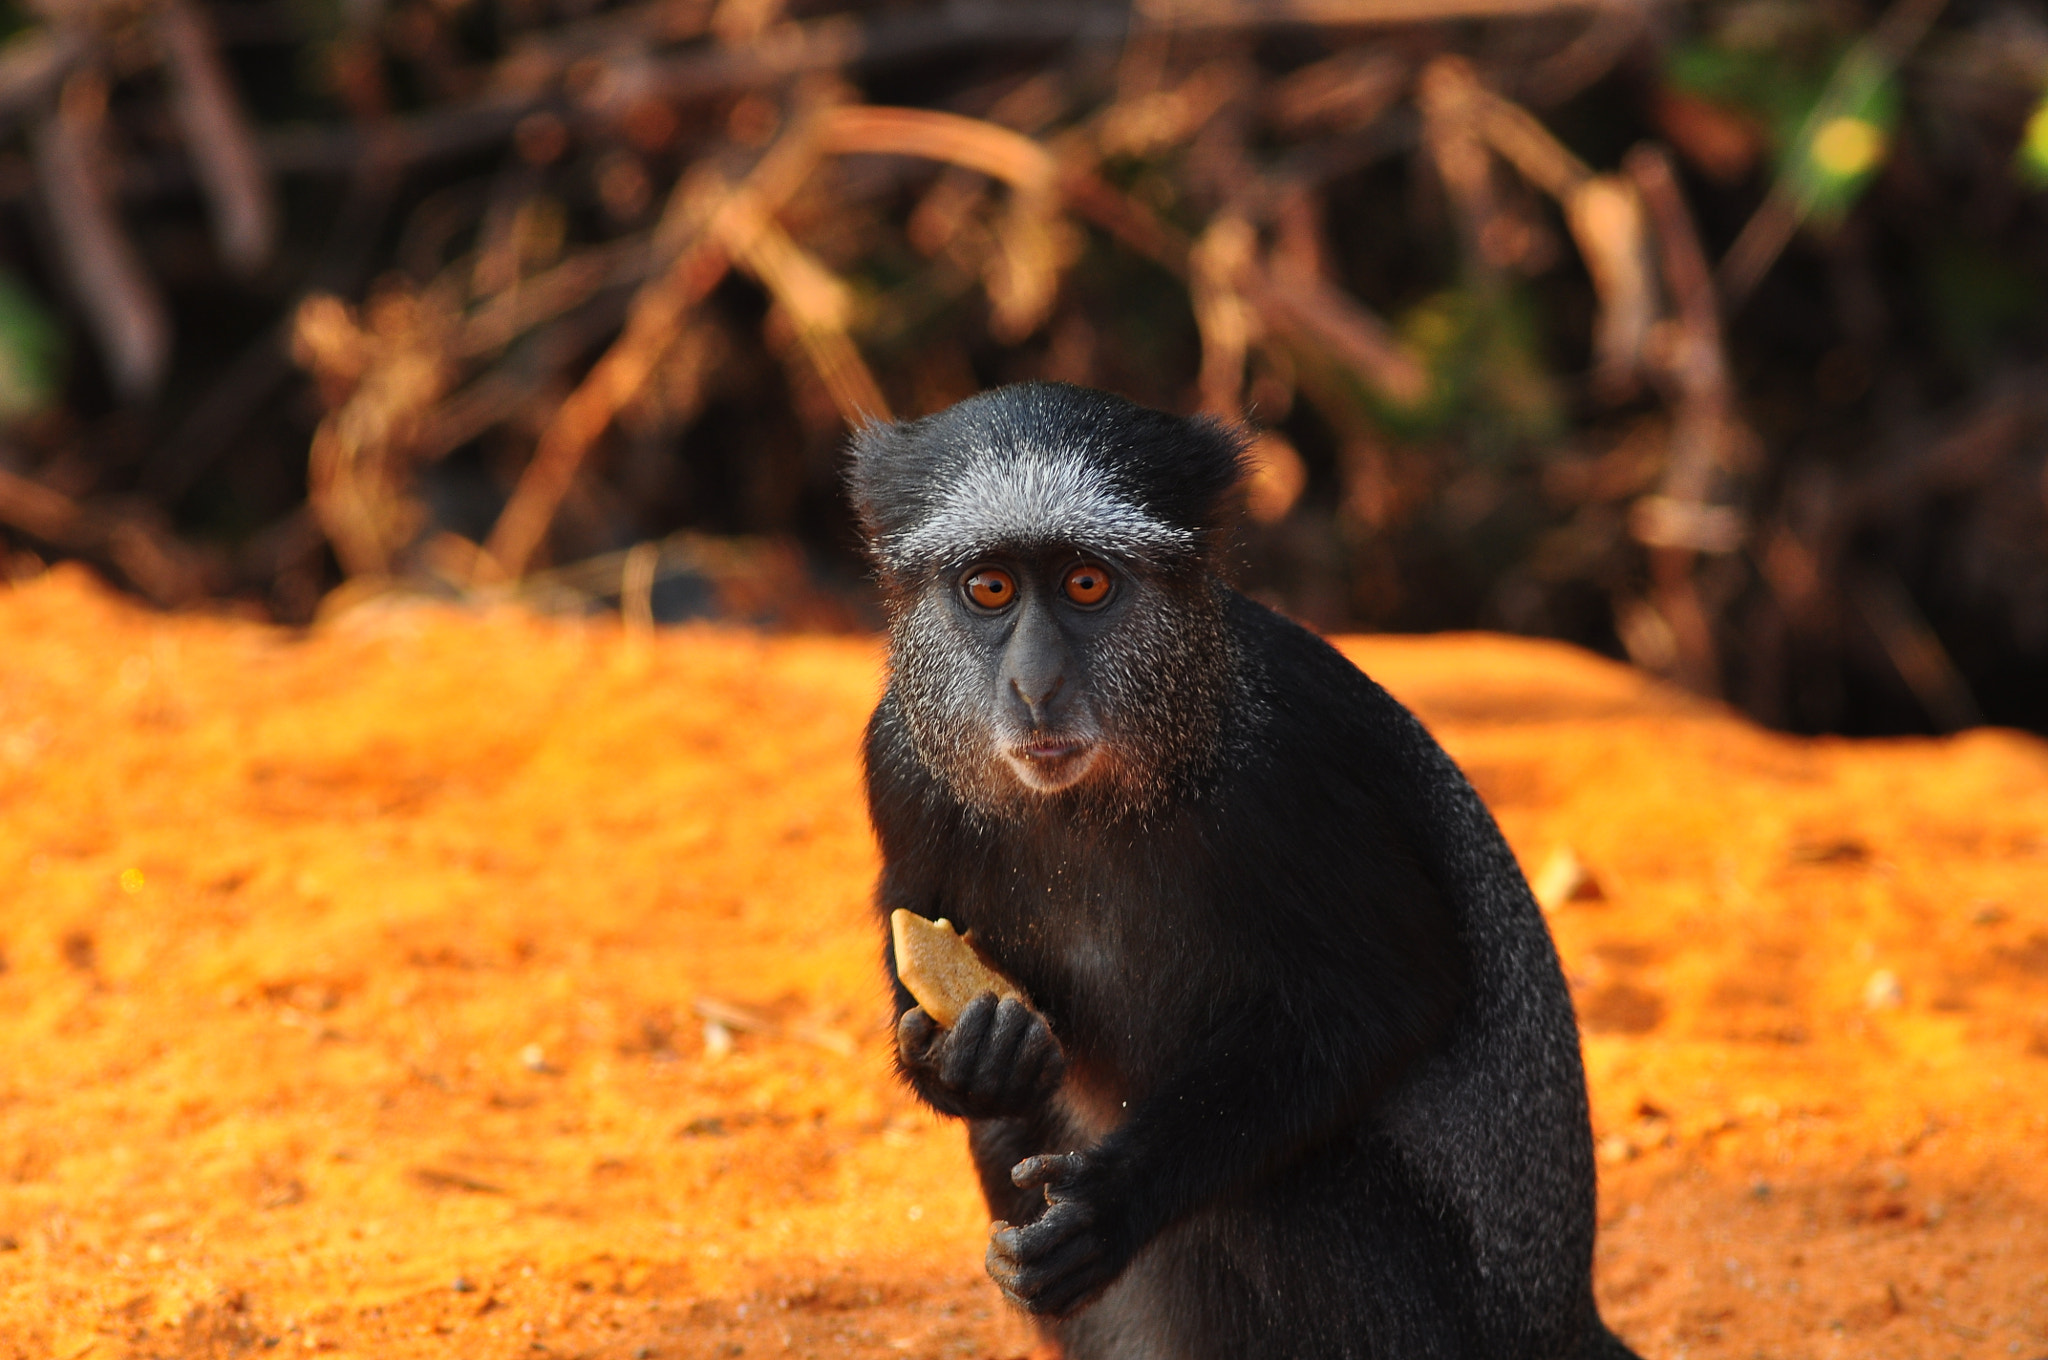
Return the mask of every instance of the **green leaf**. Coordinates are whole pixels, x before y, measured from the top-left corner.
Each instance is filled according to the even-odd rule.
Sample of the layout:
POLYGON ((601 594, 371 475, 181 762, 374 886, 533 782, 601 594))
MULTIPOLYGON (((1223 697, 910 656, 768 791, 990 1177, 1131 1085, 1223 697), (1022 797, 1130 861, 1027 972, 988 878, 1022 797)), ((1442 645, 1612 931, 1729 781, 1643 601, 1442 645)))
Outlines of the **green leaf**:
POLYGON ((1563 423, 1563 400, 1540 355, 1535 312, 1524 294, 1491 286, 1468 286, 1439 292, 1403 313, 1395 326, 1406 347, 1424 363, 1431 375, 1427 398, 1413 406, 1400 406, 1375 398, 1372 404, 1383 427, 1402 437, 1420 438, 1458 427, 1482 455, 1502 454, 1521 442, 1550 438, 1563 423))
POLYGON ((2015 171, 2023 182, 2033 188, 2048 188, 2048 91, 2044 91, 2042 98, 2027 121, 2015 159, 2015 171))
POLYGON ((1780 180, 1801 217, 1825 226, 1837 224, 1885 165, 1899 111, 1898 89, 1889 67, 1860 45, 1847 54, 1825 93, 1809 113, 1785 156, 1780 180))
POLYGON ((55 398, 61 379, 63 348, 60 332, 42 304, 10 274, 0 269, 0 423, 11 422, 43 409, 55 398))

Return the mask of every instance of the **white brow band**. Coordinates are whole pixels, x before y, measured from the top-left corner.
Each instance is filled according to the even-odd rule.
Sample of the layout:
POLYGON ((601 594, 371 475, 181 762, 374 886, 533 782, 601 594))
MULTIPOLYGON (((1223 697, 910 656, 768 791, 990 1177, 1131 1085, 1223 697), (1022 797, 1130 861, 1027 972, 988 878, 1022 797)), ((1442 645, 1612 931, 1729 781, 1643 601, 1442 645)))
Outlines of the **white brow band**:
POLYGON ((1070 542, 1133 558, 1185 552, 1198 546, 1195 532, 1160 520, 1118 493, 1100 469, 1072 456, 1052 456, 1037 450, 1007 455, 984 455, 971 461, 925 519, 887 541, 886 557, 896 568, 947 556, 963 556, 1007 544, 1070 542))

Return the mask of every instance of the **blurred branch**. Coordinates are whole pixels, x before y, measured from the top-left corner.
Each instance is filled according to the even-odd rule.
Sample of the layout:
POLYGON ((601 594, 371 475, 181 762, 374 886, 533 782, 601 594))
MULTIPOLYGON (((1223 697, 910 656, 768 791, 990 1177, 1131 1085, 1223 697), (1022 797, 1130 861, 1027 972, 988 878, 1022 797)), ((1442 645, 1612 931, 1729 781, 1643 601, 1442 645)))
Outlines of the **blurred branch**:
POLYGON ((1425 366, 1402 346, 1379 317, 1320 274, 1278 266, 1252 282, 1251 296, 1272 324, 1325 351, 1343 367, 1356 373, 1366 384, 1399 406, 1414 406, 1429 397, 1431 379, 1425 366))
POLYGON ((1676 320, 1665 324, 1660 364, 1677 386, 1676 412, 1659 493, 1640 497, 1631 508, 1629 530, 1650 552, 1657 606, 1669 624, 1675 644, 1674 669, 1688 687, 1710 696, 1721 691, 1719 651, 1693 572, 1696 554, 1731 554, 1744 543, 1748 531, 1739 510, 1711 502, 1714 477, 1732 468, 1731 442, 1738 434, 1715 291, 1698 235, 1673 168, 1661 148, 1642 143, 1625 156, 1624 169, 1654 224, 1665 284, 1676 306, 1676 320))
POLYGON ((1296 135, 1315 130, 1353 130, 1372 124, 1400 95, 1409 75, 1408 63, 1392 52, 1379 49, 1351 49, 1301 68, 1267 86, 1262 101, 1267 120, 1283 132, 1296 135))
POLYGON ((1625 170, 1640 193, 1655 226, 1663 275, 1677 312, 1675 328, 1667 331, 1661 365, 1674 376, 1679 392, 1678 426, 1664 484, 1664 495, 1680 502, 1704 502, 1714 470, 1731 462, 1726 449, 1734 403, 1713 279, 1673 167, 1662 149, 1646 144, 1633 148, 1625 159, 1625 170))
POLYGON ((1141 255, 1153 261, 1179 278, 1188 277, 1191 244, 1186 235, 1144 204, 1115 188, 1093 171, 1068 168, 1061 173, 1060 187, 1063 200, 1071 209, 1141 255))
POLYGON ((1601 175, 1586 178, 1573 187, 1564 202, 1565 216, 1594 284, 1600 305, 1595 327, 1593 391, 1612 402, 1624 399, 1633 393, 1660 305, 1642 204, 1636 185, 1621 176, 1601 175))
POLYGON ((300 304, 293 330, 294 355, 339 397, 315 431, 308 455, 308 499, 342 566, 352 576, 385 576, 419 529, 424 514, 410 493, 410 470, 419 439, 451 380, 446 341, 451 325, 442 299, 387 292, 372 299, 360 319, 336 297, 315 294, 300 304))
POLYGON ((1057 166, 1051 154, 1035 140, 996 124, 945 112, 914 108, 859 105, 835 109, 826 117, 818 135, 822 153, 899 154, 943 161, 997 178, 1024 192, 1048 192, 1057 177, 1057 166))
POLYGON ((0 469, 0 524, 61 550, 109 563, 150 600, 162 606, 184 606, 203 598, 212 584, 209 563, 148 519, 144 510, 83 505, 31 479, 0 469))
POLYGON ((1543 108, 1564 103, 1608 74, 1650 30, 1651 5, 1630 0, 1598 4, 1587 27, 1566 47, 1537 65, 1522 83, 1521 90, 1527 101, 1543 108))
MULTIPOLYGON (((646 52, 650 34, 670 34, 667 5, 657 4, 581 20, 521 44, 501 60, 486 93, 466 104, 392 118, 377 133, 394 164, 412 165, 469 154, 503 144, 523 118, 546 109, 577 126, 604 127, 616 116, 599 91, 592 101, 574 102, 556 91, 571 66, 580 61, 631 62, 636 97, 678 104, 771 87, 808 75, 915 63, 958 49, 1116 39, 1123 32, 1127 11, 1120 5, 1092 3, 946 5, 861 19, 846 15, 775 26, 752 45, 712 47, 664 58, 646 52)), ((365 150, 365 133, 357 128, 324 125, 269 129, 259 136, 265 160, 276 174, 333 173, 352 167, 365 150)))
POLYGON ((827 119, 820 142, 830 152, 900 154, 944 161, 957 168, 975 171, 1007 183, 1012 189, 1010 209, 996 232, 996 249, 984 276, 991 303, 991 328, 997 339, 1013 343, 1037 328, 1051 308, 1064 258, 1056 216, 1059 164, 1052 153, 1036 141, 995 123, 937 111, 896 107, 853 106, 836 109, 827 119))
POLYGON ((520 280, 517 285, 496 293, 467 317, 454 343, 457 354, 472 358, 490 354, 584 302, 602 289, 640 283, 651 272, 656 258, 651 239, 644 235, 632 235, 579 252, 546 272, 520 280))
POLYGON ((846 423, 855 427, 891 418, 887 402, 847 331, 852 304, 846 286, 812 256, 800 248, 751 195, 739 194, 713 218, 713 230, 721 247, 760 281, 794 324, 797 338, 846 423))
POLYGON ((67 24, 59 27, 30 29, 10 38, 0 49, 0 126, 49 99, 91 47, 83 33, 67 24))
POLYGON ((1528 16, 1597 8, 1611 0, 1137 0, 1134 11, 1150 24, 1171 28, 1252 27, 1291 23, 1341 26, 1424 23, 1442 21, 1528 16))
POLYGON ((1254 315, 1243 294, 1254 267, 1257 233, 1241 214, 1229 210, 1219 213, 1196 243, 1191 254, 1190 296, 1201 341, 1201 367, 1197 381, 1203 410, 1232 422, 1241 419, 1244 368, 1256 331, 1254 315))
POLYGON ((174 110, 182 126, 186 150, 192 156, 213 209, 216 235, 223 258, 235 272, 248 276, 268 261, 276 245, 277 221, 268 172, 206 19, 191 0, 160 0, 153 14, 154 27, 169 71, 174 110))
POLYGON ((156 392, 170 361, 171 325, 166 308, 104 190, 100 164, 107 91, 98 73, 82 72, 67 80, 55 110, 40 121, 33 142, 39 192, 55 227, 54 240, 69 279, 105 353, 113 384, 125 399, 139 401, 156 392))
POLYGON ((1591 177, 1591 170, 1526 110, 1481 85, 1463 62, 1443 62, 1438 69, 1455 75, 1464 88, 1460 90, 1461 106, 1475 121, 1478 134, 1529 181, 1561 203, 1569 200, 1578 187, 1591 177))
POLYGON ((1982 724, 1984 718, 1975 698, 1942 643, 1896 577, 1889 571, 1866 571, 1855 582, 1853 598, 1902 679, 1941 731, 1956 731, 1982 724))
POLYGON ((1421 97, 1429 125, 1430 143, 1446 182, 1461 207, 1471 249, 1483 262, 1492 263, 1501 217, 1480 147, 1488 147, 1559 204, 1592 278, 1600 305, 1595 338, 1594 389, 1612 402, 1631 394, 1659 304, 1637 188, 1621 177, 1595 174, 1525 109, 1483 86, 1465 60, 1446 56, 1431 63, 1422 76, 1421 97))
POLYGON ((484 546, 480 569, 502 579, 517 580, 536 550, 585 457, 625 403, 639 390, 689 310, 716 286, 731 264, 723 242, 737 232, 720 224, 720 216, 765 217, 795 192, 817 161, 822 109, 805 109, 739 184, 730 183, 712 166, 678 183, 656 237, 678 242, 668 270, 640 290, 623 331, 564 402, 544 431, 534 454, 484 546))

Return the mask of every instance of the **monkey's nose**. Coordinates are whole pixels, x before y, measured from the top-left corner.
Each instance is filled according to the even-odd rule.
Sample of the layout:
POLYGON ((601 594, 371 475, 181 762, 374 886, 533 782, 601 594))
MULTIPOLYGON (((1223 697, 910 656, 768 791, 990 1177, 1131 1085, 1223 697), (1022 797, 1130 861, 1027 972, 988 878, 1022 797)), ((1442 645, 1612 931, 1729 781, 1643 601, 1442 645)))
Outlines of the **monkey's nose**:
POLYGON ((1048 680, 1029 685, 1021 678, 1012 677, 1010 681, 1012 690, 1025 707, 1034 728, 1046 728, 1052 700, 1064 685, 1064 675, 1055 675, 1048 680), (1033 694, 1035 688, 1039 693, 1033 694))

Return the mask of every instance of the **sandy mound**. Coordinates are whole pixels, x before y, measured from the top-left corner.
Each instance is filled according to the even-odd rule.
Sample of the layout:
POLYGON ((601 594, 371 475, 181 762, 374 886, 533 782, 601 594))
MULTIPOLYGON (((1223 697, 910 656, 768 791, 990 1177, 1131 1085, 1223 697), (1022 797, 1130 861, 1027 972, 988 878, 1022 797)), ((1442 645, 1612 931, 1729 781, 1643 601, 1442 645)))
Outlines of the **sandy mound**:
MULTIPOLYGON (((1031 1343, 979 1272, 985 1227, 956 1130, 920 1112, 888 1079, 855 740, 879 679, 875 644, 693 629, 629 638, 610 627, 367 607, 305 638, 239 622, 144 615, 63 570, 0 598, 0 1356, 231 1355, 270 1347, 358 1356, 1017 1356, 1031 1343)), ((1603 1170, 1601 1289, 1610 1320, 1650 1356, 2048 1356, 2048 746, 2001 731, 1944 741, 1802 742, 1767 734, 1566 647, 1480 636, 1347 642, 1347 650, 1421 713, 1468 769, 1557 906, 1551 915, 1582 1010, 1603 1170)))

